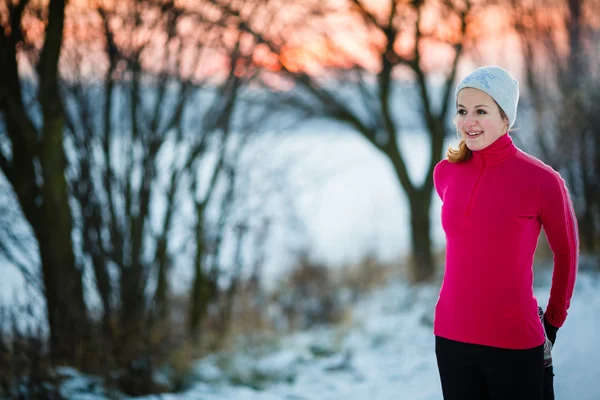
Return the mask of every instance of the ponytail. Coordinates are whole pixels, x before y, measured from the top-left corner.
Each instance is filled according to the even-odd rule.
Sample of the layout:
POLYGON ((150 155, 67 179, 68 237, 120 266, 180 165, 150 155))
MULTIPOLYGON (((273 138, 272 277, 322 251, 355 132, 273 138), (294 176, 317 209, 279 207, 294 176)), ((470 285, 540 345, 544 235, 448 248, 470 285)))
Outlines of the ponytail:
POLYGON ((463 162, 469 160, 472 156, 472 151, 468 148, 464 139, 462 139, 459 144, 458 149, 454 149, 450 146, 447 151, 446 155, 448 162, 454 163, 463 162))

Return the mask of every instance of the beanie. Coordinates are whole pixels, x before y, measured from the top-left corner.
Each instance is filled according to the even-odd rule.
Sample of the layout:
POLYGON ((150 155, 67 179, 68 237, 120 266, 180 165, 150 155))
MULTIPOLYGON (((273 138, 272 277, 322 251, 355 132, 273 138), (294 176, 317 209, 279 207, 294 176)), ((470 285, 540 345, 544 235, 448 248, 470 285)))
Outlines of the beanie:
POLYGON ((517 80, 513 78, 509 72, 502 68, 497 66, 485 66, 476 69, 467 76, 462 81, 457 87, 455 93, 456 100, 459 92, 459 91, 465 88, 474 88, 484 92, 494 99, 506 115, 509 121, 509 129, 512 127, 516 119, 517 107, 519 96, 519 85, 517 80))

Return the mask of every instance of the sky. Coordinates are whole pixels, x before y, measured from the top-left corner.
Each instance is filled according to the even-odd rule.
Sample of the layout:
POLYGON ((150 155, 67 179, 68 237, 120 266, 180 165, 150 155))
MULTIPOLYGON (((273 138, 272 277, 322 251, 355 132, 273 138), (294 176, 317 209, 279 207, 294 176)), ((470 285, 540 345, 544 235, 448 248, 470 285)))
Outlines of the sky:
MULTIPOLYGON (((325 2, 312 0, 301 3, 293 3, 283 0, 278 3, 271 1, 271 6, 258 9, 251 25, 259 29, 265 36, 280 43, 279 35, 283 38, 281 62, 293 71, 305 70, 315 74, 324 73, 323 66, 348 68, 355 63, 375 73, 378 69, 381 50, 386 43, 382 31, 364 23, 356 9, 349 9, 350 1, 332 0, 325 2), (305 18, 302 9, 316 5, 327 4, 339 11, 330 16, 305 18), (276 17, 265 24, 267 12, 276 12, 276 17), (296 28, 284 28, 285 23, 296 28)), ((153 32, 148 28, 161 14, 150 13, 141 27, 133 28, 129 10, 125 11, 123 2, 116 17, 110 19, 110 27, 114 30, 116 43, 123 48, 134 49, 149 43, 141 58, 149 69, 173 68, 176 54, 167 55, 166 50, 174 52, 179 44, 185 49, 181 67, 182 75, 203 78, 209 76, 222 76, 227 66, 227 57, 217 49, 207 50, 198 64, 193 63, 198 43, 223 43, 231 49, 238 37, 236 30, 230 27, 222 34, 214 34, 185 18, 178 25, 179 38, 166 47, 167 38, 164 32, 153 32)), ((108 67, 103 55, 104 45, 101 19, 93 7, 99 3, 112 10, 111 1, 100 2, 79 0, 68 5, 65 27, 65 49, 62 61, 63 74, 73 68, 73 45, 83 52, 75 63, 80 73, 91 79, 108 67)), ((473 39, 477 39, 482 58, 505 67, 519 68, 518 44, 509 26, 509 13, 507 8, 502 6, 475 7, 469 25, 467 47, 472 47, 473 39)), ((446 72, 453 56, 452 46, 427 38, 432 34, 452 41, 456 40, 460 22, 455 12, 445 13, 438 2, 430 2, 424 9, 421 25, 424 37, 421 48, 423 69, 446 72)), ((400 27, 395 47, 398 54, 413 57, 415 13, 401 11, 394 26, 400 27)), ((389 0, 372 0, 365 2, 369 10, 381 24, 387 20, 389 0)), ((29 16, 26 20, 30 38, 40 47, 42 41, 44 24, 29 16)), ((262 45, 253 57, 254 61, 273 70, 279 69, 272 54, 262 45)), ((206 5, 202 15, 215 20, 219 13, 207 3, 200 3, 206 5)), ((247 37, 243 37, 242 51, 250 49, 247 37)), ((400 68, 396 73, 401 77, 403 73, 400 68)))

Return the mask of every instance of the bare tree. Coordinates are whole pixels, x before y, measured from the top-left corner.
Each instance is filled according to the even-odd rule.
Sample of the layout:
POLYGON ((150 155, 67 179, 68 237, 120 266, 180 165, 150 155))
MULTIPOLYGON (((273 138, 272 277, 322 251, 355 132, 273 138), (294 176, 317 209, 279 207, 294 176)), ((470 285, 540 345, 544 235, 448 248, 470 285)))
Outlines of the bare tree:
POLYGON ((88 328, 87 314, 84 300, 80 266, 76 262, 73 251, 72 231, 73 223, 65 174, 65 156, 63 144, 64 112, 58 88, 59 71, 58 66, 62 44, 66 2, 62 0, 50 0, 44 13, 45 31, 39 48, 40 37, 32 38, 24 28, 26 21, 35 19, 37 10, 27 0, 3 2, 2 9, 8 11, 7 18, 2 18, 2 31, 0 35, 0 73, 3 77, 0 83, 0 114, 5 126, 9 145, 0 151, 0 168, 13 189, 24 216, 31 226, 38 245, 39 259, 44 285, 52 357, 56 360, 74 361, 80 353, 88 328), (23 94, 28 93, 27 86, 34 87, 34 96, 26 99, 23 94), (33 48, 37 57, 27 57, 27 51, 33 48), (31 75, 24 76, 20 71, 29 71, 31 75))
MULTIPOLYGON (((209 303, 221 303, 224 321, 231 318, 231 299, 241 284, 244 259, 240 252, 230 266, 234 271, 229 286, 220 290, 216 285, 228 263, 220 248, 230 240, 242 246, 244 238, 228 235, 235 226, 249 219, 236 211, 241 201, 238 176, 254 166, 238 162, 252 135, 271 113, 268 93, 248 87, 259 71, 254 61, 257 42, 233 19, 209 2, 181 7, 172 2, 130 0, 127 5, 99 2, 69 9, 63 19, 65 35, 61 43, 60 74, 57 57, 56 78, 49 101, 37 95, 38 87, 23 77, 23 86, 15 88, 14 82, 1 82, 2 138, 9 137, 11 146, 1 145, 2 168, 38 241, 44 282, 41 292, 48 297, 49 318, 57 357, 71 361, 84 355, 80 343, 88 330, 88 312, 82 300, 86 288, 89 301, 100 300, 89 309, 92 323, 99 310, 104 334, 97 344, 103 364, 132 367, 135 358, 149 353, 153 334, 170 324, 171 269, 180 264, 194 267, 189 296, 188 333, 196 339, 201 332, 209 303), (69 264, 44 266, 58 248, 57 241, 66 227, 68 234, 69 264), (64 202, 53 192, 48 206, 43 201, 51 185, 64 189, 64 202), (51 140, 43 141, 46 123, 61 131, 51 140), (81 294, 81 314, 70 314, 60 307, 77 306, 81 294), (74 292, 65 268, 71 268, 78 285, 74 292), (60 227, 58 236, 52 237, 48 221, 60 227), (56 105, 60 112, 60 119, 49 119, 56 105), (83 288, 82 276, 92 279, 92 286, 83 288), (10 95, 20 100, 25 92, 25 101, 15 103, 10 95), (34 139, 30 149, 26 139, 34 139), (24 156, 32 155, 27 165, 24 156), (40 106, 46 100, 48 109, 40 106), (58 171, 44 170, 54 166, 58 171)), ((40 55, 34 39, 14 39, 17 29, 6 27, 1 42, 15 40, 12 54, 3 44, 2 68, 18 76, 16 56, 34 63, 40 55), (7 62, 6 54, 15 57, 14 63, 7 62)), ((26 274, 32 260, 23 257, 30 250, 17 234, 0 243, 2 256, 26 274)), ((25 4, 10 5, 16 19, 26 10, 25 4)), ((256 262, 253 278, 258 285, 261 261, 256 262)), ((28 278, 35 283, 36 274, 28 278)))
POLYGON ((512 2, 512 21, 521 41, 525 65, 528 99, 534 119, 534 139, 532 149, 555 168, 564 171, 575 200, 583 249, 593 253, 600 245, 600 131, 598 123, 599 108, 598 97, 600 72, 597 67, 600 56, 600 50, 597 45, 600 34, 594 19, 600 10, 600 2, 593 0, 559 0, 542 3, 522 0, 512 2))
POLYGON ((222 4, 219 0, 213 0, 233 18, 237 18, 244 29, 252 34, 270 56, 260 60, 270 70, 277 70, 279 74, 295 85, 287 100, 312 112, 313 116, 334 119, 348 126, 361 135, 391 162, 399 182, 409 201, 413 262, 412 279, 421 281, 431 277, 434 271, 430 230, 430 212, 433 187, 432 172, 443 151, 443 144, 450 112, 450 99, 459 61, 464 52, 464 45, 469 39, 468 19, 475 12, 470 1, 389 1, 377 8, 359 0, 332 2, 315 1, 298 3, 282 1, 248 2, 235 7, 222 4), (410 176, 404 153, 399 144, 400 137, 416 127, 422 128, 430 139, 430 156, 425 181, 416 183, 410 176), (442 79, 437 92, 429 80, 434 74, 442 79), (411 84, 399 85, 399 74, 409 75, 411 84), (430 22, 432 15, 447 22, 443 25, 430 22), (436 50, 445 54, 436 61, 436 50), (401 94, 403 105, 397 103, 401 94))
POLYGON ((102 305, 104 325, 110 336, 115 323, 126 338, 132 338, 145 328, 162 321, 167 328, 169 324, 170 271, 177 262, 188 262, 193 266, 194 276, 190 291, 189 327, 191 332, 197 334, 208 303, 214 294, 216 272, 210 274, 205 261, 216 251, 209 240, 216 223, 206 214, 221 181, 227 177, 224 169, 234 165, 232 157, 245 146, 244 135, 234 134, 231 122, 245 82, 250 75, 245 67, 253 50, 241 47, 239 35, 230 40, 223 33, 224 27, 206 16, 215 7, 181 8, 172 3, 132 2, 127 9, 108 4, 91 11, 87 20, 82 14, 73 23, 73 45, 66 48, 65 68, 73 71, 72 76, 66 78, 63 86, 68 105, 71 187, 77 203, 77 231, 81 236, 81 254, 86 264, 91 266, 102 305), (95 15, 100 17, 95 27, 102 38, 103 50, 94 52, 98 42, 93 38, 85 45, 95 15), (221 80, 205 69, 207 65, 218 63, 221 80), (174 244, 173 237, 180 236, 187 231, 189 240, 174 244), (189 245, 194 249, 190 259, 180 256, 189 245))

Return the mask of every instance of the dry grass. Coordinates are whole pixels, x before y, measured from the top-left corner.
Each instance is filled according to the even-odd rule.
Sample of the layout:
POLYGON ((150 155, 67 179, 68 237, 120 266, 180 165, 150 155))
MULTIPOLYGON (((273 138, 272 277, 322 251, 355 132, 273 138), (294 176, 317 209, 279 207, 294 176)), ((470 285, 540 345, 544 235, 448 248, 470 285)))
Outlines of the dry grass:
POLYGON ((0 307, 0 399, 63 400, 58 390, 59 379, 53 371, 52 364, 48 356, 41 324, 33 322, 24 327, 18 323, 18 318, 14 310, 8 310, 4 307, 0 307))
MULTIPOLYGON (((234 295, 229 322, 224 325, 222 309, 225 294, 221 295, 209 306, 198 337, 190 337, 186 327, 188 304, 187 296, 172 296, 168 320, 152 323, 130 332, 118 331, 119 323, 112 324, 110 336, 100 323, 95 325, 87 346, 81 353, 81 370, 102 378, 105 386, 135 396, 184 389, 195 361, 211 353, 251 346, 258 349, 276 341, 285 334, 321 325, 336 324, 342 327, 352 325, 352 306, 366 293, 401 275, 400 263, 383 264, 374 257, 368 256, 356 264, 334 267, 323 265, 303 255, 274 291, 267 293, 255 283, 242 282, 234 295), (155 372, 166 367, 169 372, 169 385, 154 381, 155 372)), ((58 384, 46 351, 40 350, 46 338, 34 332, 23 340, 22 334, 6 346, 7 336, 0 336, 0 390, 0 398, 12 398, 5 394, 24 380, 40 387, 56 388, 58 384)), ((39 398, 60 399, 48 391, 39 398)))

